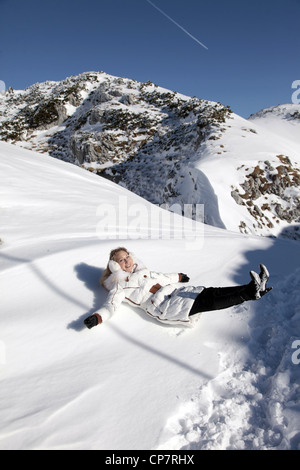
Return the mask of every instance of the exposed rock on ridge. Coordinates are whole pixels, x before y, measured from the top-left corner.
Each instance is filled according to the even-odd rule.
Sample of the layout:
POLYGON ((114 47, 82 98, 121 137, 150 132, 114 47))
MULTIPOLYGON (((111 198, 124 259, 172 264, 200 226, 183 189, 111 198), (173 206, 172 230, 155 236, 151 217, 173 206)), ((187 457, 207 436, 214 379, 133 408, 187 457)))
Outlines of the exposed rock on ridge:
POLYGON ((219 103, 189 97, 157 86, 150 82, 142 83, 129 79, 110 76, 102 72, 89 72, 57 82, 38 83, 22 91, 7 90, 5 94, 0 96, 0 139, 73 163, 116 182, 155 204, 165 205, 205 204, 204 221, 209 224, 247 233, 276 236, 284 231, 286 235, 297 238, 300 218, 299 131, 300 106, 292 105, 274 107, 254 115, 247 121, 232 113, 230 108, 219 103), (283 140, 277 139, 284 127, 286 132, 283 140))

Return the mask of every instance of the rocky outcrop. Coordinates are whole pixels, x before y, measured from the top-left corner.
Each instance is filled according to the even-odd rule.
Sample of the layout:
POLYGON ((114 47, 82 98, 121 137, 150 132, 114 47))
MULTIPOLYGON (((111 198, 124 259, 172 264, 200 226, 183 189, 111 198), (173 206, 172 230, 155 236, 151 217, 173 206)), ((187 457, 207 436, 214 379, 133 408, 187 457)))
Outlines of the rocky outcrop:
MULTIPOLYGON (((249 169, 242 166, 245 172, 245 177, 244 182, 237 187, 233 189, 231 194, 237 204, 245 206, 250 214, 256 222, 259 228, 267 227, 271 229, 281 221, 285 221, 289 223, 300 223, 300 169, 296 163, 292 163, 289 157, 282 155, 277 155, 278 164, 272 164, 268 161, 260 162, 253 168, 249 169)), ((242 232, 248 233, 246 222, 241 222, 240 228, 242 232)))
POLYGON ((195 128, 195 146, 199 146, 203 139, 210 133, 213 126, 224 121, 231 111, 220 104, 187 97, 162 89, 150 82, 140 83, 133 80, 110 76, 104 73, 89 72, 75 77, 70 77, 61 82, 46 82, 42 84, 36 84, 22 91, 9 90, 0 104, 0 139, 10 142, 21 142, 38 150, 48 151, 52 156, 88 167, 92 162, 95 171, 101 171, 103 164, 121 162, 125 161, 138 154, 143 147, 157 135, 164 141, 170 136, 170 141, 164 145, 171 147, 173 142, 182 147, 185 143, 179 140, 183 127, 190 128, 189 121, 195 128), (43 142, 36 132, 52 129, 43 142))

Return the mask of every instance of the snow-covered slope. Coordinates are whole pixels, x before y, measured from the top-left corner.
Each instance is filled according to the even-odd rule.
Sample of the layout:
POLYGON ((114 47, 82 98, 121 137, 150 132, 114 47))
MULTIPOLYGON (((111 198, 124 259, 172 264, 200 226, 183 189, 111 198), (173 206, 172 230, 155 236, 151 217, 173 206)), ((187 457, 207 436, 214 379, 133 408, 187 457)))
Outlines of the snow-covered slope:
POLYGON ((299 239, 300 202, 300 122, 297 116, 300 110, 300 105, 288 105, 292 115, 288 121, 281 115, 277 115, 277 108, 271 108, 265 117, 253 117, 248 121, 234 114, 227 120, 223 131, 219 136, 217 141, 213 140, 205 142, 201 159, 196 163, 196 167, 205 174, 212 185, 218 200, 220 215, 225 226, 231 230, 239 230, 244 233, 263 235, 283 236, 299 239))
POLYGON ((0 95, 0 139, 28 149, 32 149, 78 165, 112 180, 151 202, 160 205, 204 204, 204 223, 218 227, 254 235, 281 236, 299 239, 300 201, 300 105, 293 104, 274 107, 263 111, 246 120, 232 113, 229 108, 221 104, 183 95, 160 87, 150 82, 142 83, 126 78, 114 77, 103 72, 88 72, 59 82, 38 83, 22 91, 8 90, 4 96, 0 95))
MULTIPOLYGON (((285 236, 299 240, 300 197, 300 124, 294 120, 290 124, 292 130, 298 129, 298 142, 296 132, 293 132, 294 139, 289 139, 287 130, 281 135, 278 129, 274 132, 260 125, 260 120, 248 121, 231 112, 222 124, 210 130, 210 134, 196 149, 193 141, 180 148, 183 155, 178 154, 171 157, 161 153, 160 142, 152 143, 151 160, 145 153, 113 168, 115 180, 120 181, 129 189, 155 203, 162 201, 170 204, 199 203, 204 204, 205 223, 244 233, 268 236, 285 236)), ((109 169, 106 173, 113 171, 109 169)))
POLYGON ((185 237, 179 237, 183 219, 178 215, 170 224, 154 216, 164 212, 119 186, 73 165, 5 143, 0 143, 0 306, 0 449, 13 449, 298 449, 300 444, 299 348, 300 330, 299 292, 300 280, 298 242, 250 236, 197 223, 198 243, 190 245, 185 237), (97 284, 111 247, 126 245, 153 270, 187 272, 193 285, 225 285, 248 282, 248 269, 257 269, 261 261, 269 267, 274 290, 261 300, 223 311, 203 313, 190 329, 176 328, 160 324, 128 306, 123 306, 109 322, 91 330, 83 328, 82 320, 104 302, 107 293, 97 284), (127 232, 136 222, 137 214, 141 214, 140 225, 146 224, 144 239, 137 231, 127 232), (116 215, 115 222, 109 225, 108 212, 116 215), (122 211, 127 202, 127 219, 122 211), (149 214, 153 231, 149 233, 149 214), (154 238, 161 231, 160 239, 154 238))
POLYGON ((249 118, 250 122, 254 123, 280 137, 288 142, 292 141, 296 145, 299 151, 299 145, 300 136, 299 138, 300 116, 300 104, 291 104, 279 105, 264 109, 255 114, 252 114, 249 118))

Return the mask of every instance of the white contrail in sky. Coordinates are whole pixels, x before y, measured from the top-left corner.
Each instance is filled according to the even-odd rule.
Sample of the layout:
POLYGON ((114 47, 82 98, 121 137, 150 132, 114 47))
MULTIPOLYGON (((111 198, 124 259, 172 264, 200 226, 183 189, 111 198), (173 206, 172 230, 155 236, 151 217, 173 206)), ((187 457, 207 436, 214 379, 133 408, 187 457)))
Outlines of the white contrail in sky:
POLYGON ((191 38, 199 44, 204 48, 208 50, 208 48, 196 38, 185 29, 173 19, 157 6, 151 1, 149 0, 145 0, 150 4, 168 19, 172 22, 184 32, 191 38))

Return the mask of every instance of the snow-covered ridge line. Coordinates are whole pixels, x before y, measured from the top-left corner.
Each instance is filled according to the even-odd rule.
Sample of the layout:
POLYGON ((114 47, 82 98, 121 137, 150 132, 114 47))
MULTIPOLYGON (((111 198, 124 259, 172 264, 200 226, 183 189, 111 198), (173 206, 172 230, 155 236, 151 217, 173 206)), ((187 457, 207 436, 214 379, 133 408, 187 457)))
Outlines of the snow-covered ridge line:
POLYGON ((165 203, 169 205, 203 204, 205 208, 205 223, 245 233, 267 236, 287 236, 299 240, 300 200, 299 170, 300 160, 299 105, 291 104, 276 106, 260 112, 246 120, 231 112, 228 106, 222 104, 187 96, 160 87, 150 82, 142 83, 126 78, 114 77, 103 72, 88 72, 62 81, 36 84, 23 91, 8 90, 0 99, 0 138, 22 147, 35 150, 75 164, 117 183, 155 204, 161 205, 165 203), (263 181, 268 181, 268 192, 259 190, 263 181), (282 158, 290 163, 282 163, 282 158), (257 175, 257 167, 262 174, 257 175), (247 174, 254 175, 251 180, 247 174))

